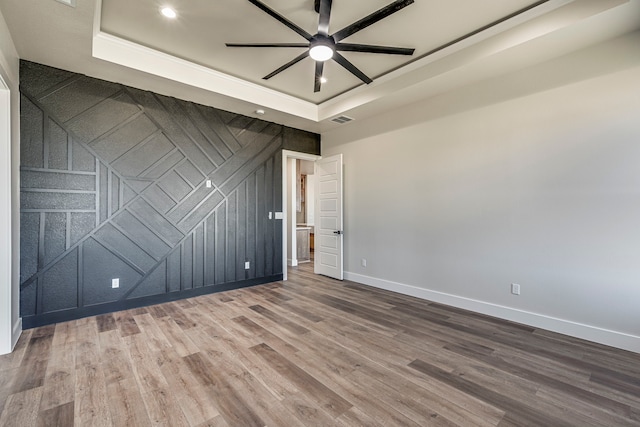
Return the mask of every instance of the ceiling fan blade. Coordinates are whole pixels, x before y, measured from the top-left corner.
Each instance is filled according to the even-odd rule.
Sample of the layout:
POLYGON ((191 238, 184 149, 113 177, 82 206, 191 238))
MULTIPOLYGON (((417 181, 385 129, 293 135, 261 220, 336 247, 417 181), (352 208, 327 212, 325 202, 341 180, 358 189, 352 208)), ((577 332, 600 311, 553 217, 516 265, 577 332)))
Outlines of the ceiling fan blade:
POLYGON ((336 51, 348 51, 357 52, 372 53, 385 54, 408 55, 413 55, 415 49, 411 48, 392 47, 372 45, 357 44, 345 43, 340 43, 335 45, 336 51))
POLYGON ((338 52, 334 52, 333 59, 339 64, 367 84, 372 83, 372 80, 345 58, 340 54, 338 52))
POLYGON ((275 11, 270 8, 259 0, 249 0, 249 2, 253 4, 277 20, 297 33, 303 37, 307 40, 311 40, 312 37, 313 36, 300 27, 275 11))
POLYGON ((323 75, 324 61, 316 61, 315 72, 314 89, 314 93, 316 93, 320 91, 322 82, 321 79, 323 75))
POLYGON ((411 4, 414 3, 414 0, 396 0, 396 1, 385 7, 350 25, 332 35, 336 43, 345 38, 379 21, 385 18, 411 4))
POLYGON ((328 35, 330 18, 332 2, 332 0, 320 0, 319 11, 319 18, 318 33, 326 36, 328 35))
POLYGON ((304 59, 309 55, 309 51, 305 51, 305 52, 301 54, 286 64, 280 67, 271 73, 264 77, 263 78, 265 81, 285 70, 299 62, 304 59))
POLYGON ((226 43, 226 47, 255 47, 259 48, 264 47, 274 47, 295 48, 308 48, 310 44, 306 43, 248 43, 244 44, 240 43, 226 43))

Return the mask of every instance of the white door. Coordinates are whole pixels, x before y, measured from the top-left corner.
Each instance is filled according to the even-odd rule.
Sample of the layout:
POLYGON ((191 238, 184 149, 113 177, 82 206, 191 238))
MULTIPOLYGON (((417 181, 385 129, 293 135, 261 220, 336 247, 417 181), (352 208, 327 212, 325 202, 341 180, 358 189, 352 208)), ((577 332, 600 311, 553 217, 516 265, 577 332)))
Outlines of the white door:
POLYGON ((315 229, 315 249, 314 272, 341 280, 343 279, 343 210, 342 160, 342 153, 316 161, 316 186, 315 229))

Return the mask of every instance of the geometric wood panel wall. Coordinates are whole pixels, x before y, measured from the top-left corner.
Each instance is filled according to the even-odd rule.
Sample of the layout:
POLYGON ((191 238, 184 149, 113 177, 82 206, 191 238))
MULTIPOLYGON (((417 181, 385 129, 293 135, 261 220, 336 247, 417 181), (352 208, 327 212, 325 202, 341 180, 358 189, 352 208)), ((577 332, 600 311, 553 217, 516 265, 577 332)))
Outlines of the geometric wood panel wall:
POLYGON ((295 144, 297 134, 308 146, 309 135, 283 126, 24 61, 21 67, 21 314, 27 327, 123 308, 279 279, 282 274, 281 221, 269 220, 268 212, 281 210, 281 153, 286 135, 288 148, 295 144), (112 290, 111 281, 119 277, 120 287, 112 290))

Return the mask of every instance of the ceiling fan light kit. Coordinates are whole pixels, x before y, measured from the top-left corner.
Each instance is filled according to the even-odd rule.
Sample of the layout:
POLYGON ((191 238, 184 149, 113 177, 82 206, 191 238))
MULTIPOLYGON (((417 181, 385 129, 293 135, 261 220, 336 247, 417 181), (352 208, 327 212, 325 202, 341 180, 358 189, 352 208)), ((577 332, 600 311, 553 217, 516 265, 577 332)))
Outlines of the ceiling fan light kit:
POLYGON ((319 14, 318 33, 313 36, 300 27, 266 5, 259 0, 248 0, 253 4, 307 40, 307 43, 255 43, 247 44, 227 43, 226 47, 277 48, 305 48, 306 50, 292 60, 262 78, 267 80, 308 57, 316 61, 314 84, 314 92, 319 92, 324 81, 323 74, 325 61, 332 59, 366 84, 372 83, 371 79, 343 56, 339 52, 344 51, 380 54, 413 55, 414 48, 406 48, 346 43, 340 41, 385 18, 411 4, 415 0, 397 0, 390 4, 333 34, 329 34, 329 24, 332 4, 332 0, 315 0, 316 10, 319 14))
POLYGON ((309 55, 313 60, 323 62, 332 58, 334 54, 335 48, 335 44, 328 38, 322 38, 316 37, 310 42, 309 55))

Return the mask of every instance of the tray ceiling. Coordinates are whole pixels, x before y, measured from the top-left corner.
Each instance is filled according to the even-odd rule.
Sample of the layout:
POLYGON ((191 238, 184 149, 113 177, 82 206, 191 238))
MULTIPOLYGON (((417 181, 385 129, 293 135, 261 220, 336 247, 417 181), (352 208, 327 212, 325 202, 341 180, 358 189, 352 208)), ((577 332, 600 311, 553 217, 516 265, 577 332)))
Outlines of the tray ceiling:
MULTIPOLYGON (((313 93, 314 63, 309 57, 266 82, 263 77, 301 53, 300 49, 227 48, 224 43, 283 42, 304 42, 303 38, 246 0, 82 0, 68 5, 66 0, 0 0, 0 8, 20 58, 250 116, 258 116, 256 111, 265 110, 262 119, 315 132, 326 132, 338 126, 332 119, 344 115, 360 120, 444 94, 453 90, 541 63, 640 28, 640 0, 418 0, 396 13, 347 38, 344 42, 416 48, 412 57, 346 52, 344 56, 374 80, 367 86, 334 62, 327 63, 325 70, 328 81, 319 93, 313 93), (168 20, 160 14, 160 7, 171 6, 177 11, 177 19, 168 20)), ((332 33, 391 3, 394 0, 369 0, 365 2, 333 0, 330 29, 332 33)), ((317 32, 318 18, 311 0, 262 0, 265 4, 313 35, 317 32)))
MULTIPOLYGON (((171 6, 177 13, 177 19, 168 19, 161 14, 158 0, 103 0, 100 25, 101 31, 168 54, 316 104, 321 103, 364 84, 334 61, 326 61, 324 74, 328 81, 319 93, 313 93, 314 61, 309 57, 267 81, 262 78, 306 50, 299 48, 228 48, 224 42, 243 43, 287 42, 298 43, 305 41, 301 36, 277 21, 246 0, 166 0, 161 6, 171 6)), ((494 0, 488 1, 466 0, 418 0, 400 11, 349 37, 344 42, 416 48, 413 56, 404 56, 348 52, 342 54, 366 74, 375 80, 422 57, 437 48, 494 23, 545 2, 526 0, 494 0)), ((334 0, 329 33, 335 32, 389 4, 392 0, 370 0, 366 2, 334 0)), ((314 10, 313 0, 264 0, 265 4, 312 34, 317 33, 318 15, 314 10)))

